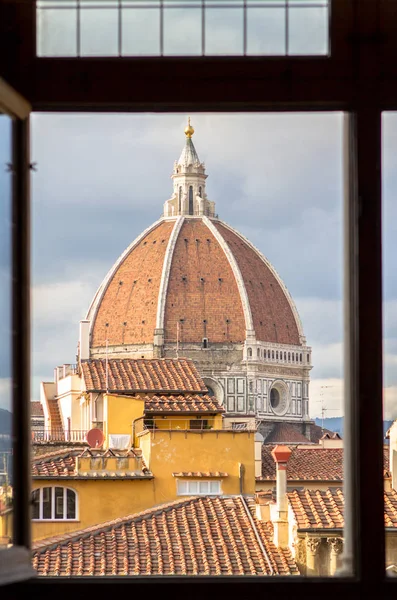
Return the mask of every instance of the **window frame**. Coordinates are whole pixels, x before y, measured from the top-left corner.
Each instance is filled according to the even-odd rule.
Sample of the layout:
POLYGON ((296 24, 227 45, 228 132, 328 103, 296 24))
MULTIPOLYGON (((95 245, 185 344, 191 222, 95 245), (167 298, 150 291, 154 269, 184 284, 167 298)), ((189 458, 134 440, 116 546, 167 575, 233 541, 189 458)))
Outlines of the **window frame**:
POLYGON ((223 494, 222 487, 222 481, 217 479, 177 479, 177 497, 190 496, 196 496, 200 497, 205 496, 218 496, 223 494), (200 492, 200 484, 208 482, 208 492, 200 492), (211 492, 211 483, 215 482, 219 484, 217 492, 211 492), (189 485, 197 482, 197 492, 189 491, 189 485), (181 484, 186 484, 187 492, 181 492, 180 489, 181 484))
MULTIPOLYGON (((345 532, 349 537, 354 577, 300 579, 296 578, 227 578, 227 582, 208 577, 174 578, 168 589, 174 593, 191 593, 201 586, 200 593, 219 594, 221 584, 223 593, 245 593, 293 594, 299 596, 341 593, 357 599, 372 589, 384 597, 395 594, 397 581, 386 577, 383 510, 382 330, 381 197, 381 114, 383 110, 397 110, 397 3, 386 0, 331 0, 330 57, 234 58, 164 59, 38 59, 35 55, 35 3, 6 0, 0 5, 0 74, 29 100, 36 111, 193 111, 347 111, 345 130, 345 253, 345 362, 347 407, 345 427, 351 434, 345 457, 347 519, 345 532), (368 432, 372 440, 371 449, 368 443, 368 432)), ((15 128, 20 151, 17 159, 20 170, 15 203, 19 217, 17 229, 21 237, 16 247, 14 276, 21 287, 14 286, 14 312, 23 318, 14 334, 13 356, 21 361, 14 369, 14 413, 18 415, 18 454, 15 458, 20 469, 15 485, 19 493, 14 512, 16 529, 14 539, 29 547, 28 497, 22 485, 29 485, 28 406, 25 400, 29 382, 29 284, 29 218, 21 213, 22 206, 28 211, 28 181, 23 153, 28 150, 29 128, 26 121, 15 128)), ((133 585, 147 593, 147 585, 165 585, 163 578, 89 578, 85 580, 48 578, 12 585, 9 590, 28 595, 33 591, 46 598, 64 590, 65 584, 84 593, 87 584, 97 598, 108 597, 107 584, 124 586, 127 594, 133 585)))
POLYGON ((78 522, 79 518, 78 509, 79 505, 77 492, 72 488, 59 485, 53 485, 49 486, 43 486, 32 489, 32 497, 35 492, 39 492, 39 518, 32 518, 32 522, 38 523, 41 522, 78 522), (51 499, 50 505, 51 507, 51 518, 43 518, 43 501, 44 491, 48 490, 50 491, 51 499), (56 511, 56 500, 59 500, 55 496, 55 489, 63 489, 62 507, 63 517, 58 519, 55 515, 56 511), (68 512, 67 503, 67 495, 68 491, 73 492, 75 500, 75 515, 72 519, 67 517, 68 512))

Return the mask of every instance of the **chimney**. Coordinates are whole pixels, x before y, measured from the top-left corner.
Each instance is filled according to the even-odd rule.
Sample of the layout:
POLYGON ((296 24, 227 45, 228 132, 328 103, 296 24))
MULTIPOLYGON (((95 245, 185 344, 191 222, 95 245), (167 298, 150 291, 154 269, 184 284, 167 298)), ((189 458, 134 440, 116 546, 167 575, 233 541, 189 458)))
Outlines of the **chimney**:
POLYGON ((254 444, 255 448, 254 453, 255 451, 255 477, 261 477, 262 475, 262 448, 264 439, 262 435, 258 432, 256 432, 255 436, 255 440, 254 444))
POLYGON ((80 323, 79 349, 80 351, 80 361, 89 359, 90 355, 89 342, 89 337, 90 321, 86 320, 82 320, 80 323))
POLYGON ((288 529, 289 529, 288 516, 287 483, 287 463, 291 455, 291 451, 287 446, 277 445, 272 451, 271 453, 276 464, 276 474, 277 478, 276 487, 276 491, 277 501, 275 519, 273 519, 274 531, 274 541, 275 545, 281 548, 287 548, 289 540, 288 529))
POLYGON ((260 492, 255 494, 255 508, 256 516, 259 521, 267 522, 270 521, 270 504, 272 501, 272 492, 270 491, 268 492, 260 492))

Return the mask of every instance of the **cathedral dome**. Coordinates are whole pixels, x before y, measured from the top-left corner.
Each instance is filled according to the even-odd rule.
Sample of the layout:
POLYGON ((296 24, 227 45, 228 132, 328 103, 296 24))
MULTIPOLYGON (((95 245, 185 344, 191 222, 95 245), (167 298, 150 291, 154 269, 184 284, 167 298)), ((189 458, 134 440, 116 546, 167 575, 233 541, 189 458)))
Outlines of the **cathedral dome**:
POLYGON ((186 129, 186 144, 179 160, 175 162, 173 175, 174 191, 172 198, 165 203, 163 217, 148 228, 127 248, 111 269, 98 290, 87 315, 90 325, 90 347, 95 355, 107 346, 113 352, 135 350, 145 356, 156 355, 153 348, 176 344, 202 344, 204 339, 209 345, 244 344, 248 341, 263 342, 277 345, 302 346, 306 343, 298 314, 290 294, 273 267, 261 253, 243 236, 216 216, 214 202, 209 201, 205 192, 205 166, 200 161, 191 139, 194 131, 190 124, 186 129))

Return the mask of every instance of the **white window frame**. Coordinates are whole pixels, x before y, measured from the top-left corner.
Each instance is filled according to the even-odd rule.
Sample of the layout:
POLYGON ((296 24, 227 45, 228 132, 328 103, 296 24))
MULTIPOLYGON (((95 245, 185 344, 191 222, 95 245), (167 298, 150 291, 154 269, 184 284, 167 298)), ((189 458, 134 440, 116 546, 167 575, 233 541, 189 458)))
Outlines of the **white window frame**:
POLYGON ((74 522, 79 521, 79 515, 78 510, 79 506, 78 501, 78 493, 73 488, 58 485, 54 486, 45 486, 32 490, 32 493, 39 491, 39 518, 35 519, 34 517, 32 520, 34 522, 74 522), (59 488, 63 489, 63 518, 55 518, 55 488, 59 488), (43 500, 44 490, 50 490, 51 498, 51 518, 43 518, 43 500), (67 491, 69 490, 75 494, 75 518, 67 518, 67 491))
POLYGON ((177 495, 180 496, 209 496, 207 495, 216 496, 222 494, 222 481, 217 479, 177 479, 177 495), (219 484, 218 485, 218 491, 211 491, 211 484, 215 483, 219 484), (200 490, 200 487, 203 487, 202 484, 208 484, 208 490, 210 491, 205 492, 200 490), (198 492, 191 491, 192 484, 197 484, 198 492), (186 491, 181 491, 182 485, 186 487, 186 491))

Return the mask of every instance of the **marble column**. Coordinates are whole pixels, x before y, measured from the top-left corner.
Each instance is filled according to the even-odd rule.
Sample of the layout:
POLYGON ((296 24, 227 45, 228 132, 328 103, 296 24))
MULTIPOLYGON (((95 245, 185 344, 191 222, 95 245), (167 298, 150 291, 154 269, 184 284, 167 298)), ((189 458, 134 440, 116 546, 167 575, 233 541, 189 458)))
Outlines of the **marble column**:
POLYGON ((306 574, 309 576, 315 576, 319 575, 319 568, 318 564, 317 557, 321 542, 321 538, 317 537, 306 537, 306 564, 307 570, 306 574))

